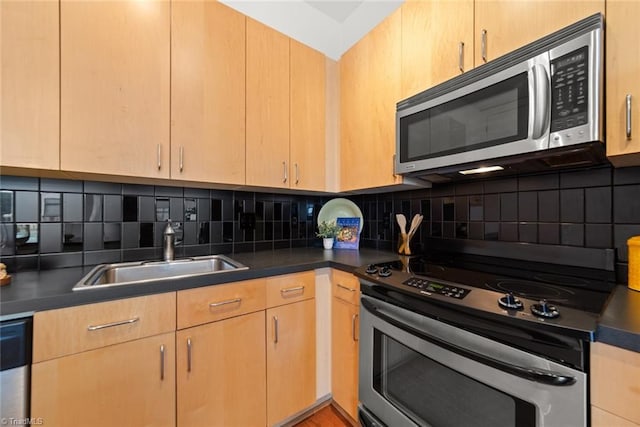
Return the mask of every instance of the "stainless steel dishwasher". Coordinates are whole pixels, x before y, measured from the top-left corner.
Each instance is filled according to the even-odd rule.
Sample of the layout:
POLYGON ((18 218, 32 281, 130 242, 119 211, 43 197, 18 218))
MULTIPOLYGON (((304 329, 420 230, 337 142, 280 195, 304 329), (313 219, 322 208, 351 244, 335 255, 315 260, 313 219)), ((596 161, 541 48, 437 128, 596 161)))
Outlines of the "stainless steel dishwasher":
POLYGON ((0 388, 2 396, 0 403, 0 420, 3 424, 19 422, 29 418, 30 388, 30 369, 32 353, 32 317, 0 321, 0 388))

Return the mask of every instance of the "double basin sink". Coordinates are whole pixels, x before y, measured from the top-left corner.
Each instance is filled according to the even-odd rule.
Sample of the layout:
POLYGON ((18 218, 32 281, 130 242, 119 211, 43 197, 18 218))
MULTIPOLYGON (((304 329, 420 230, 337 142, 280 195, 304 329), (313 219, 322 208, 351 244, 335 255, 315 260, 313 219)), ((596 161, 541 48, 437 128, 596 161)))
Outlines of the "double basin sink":
POLYGON ((234 260, 223 255, 206 256, 189 258, 167 261, 149 261, 102 264, 95 267, 73 287, 73 291, 101 288, 133 284, 143 284, 161 280, 183 278, 208 274, 229 272, 249 269, 248 267, 234 260))

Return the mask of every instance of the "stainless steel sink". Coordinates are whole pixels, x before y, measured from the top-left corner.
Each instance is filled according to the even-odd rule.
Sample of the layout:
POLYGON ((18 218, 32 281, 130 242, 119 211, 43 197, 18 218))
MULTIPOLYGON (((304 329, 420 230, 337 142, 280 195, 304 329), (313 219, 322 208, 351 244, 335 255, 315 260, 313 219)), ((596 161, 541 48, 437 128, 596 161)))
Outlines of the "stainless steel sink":
POLYGON ((151 261, 108 264, 102 264, 95 267, 73 287, 73 291, 102 288, 132 284, 139 284, 208 274, 228 272, 248 269, 248 267, 223 255, 208 256, 188 258, 171 261, 151 261))

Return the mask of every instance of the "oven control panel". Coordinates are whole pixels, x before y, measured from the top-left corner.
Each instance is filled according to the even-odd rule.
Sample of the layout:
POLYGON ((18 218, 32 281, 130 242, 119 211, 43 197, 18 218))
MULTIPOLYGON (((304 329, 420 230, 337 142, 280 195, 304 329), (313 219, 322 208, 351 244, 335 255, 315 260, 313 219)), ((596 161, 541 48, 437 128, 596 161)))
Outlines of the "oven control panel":
POLYGON ((462 299, 471 292, 470 290, 459 286, 455 286, 447 285, 423 278, 413 277, 403 282, 403 284, 416 288, 422 293, 428 295, 433 294, 437 294, 458 299, 462 299))

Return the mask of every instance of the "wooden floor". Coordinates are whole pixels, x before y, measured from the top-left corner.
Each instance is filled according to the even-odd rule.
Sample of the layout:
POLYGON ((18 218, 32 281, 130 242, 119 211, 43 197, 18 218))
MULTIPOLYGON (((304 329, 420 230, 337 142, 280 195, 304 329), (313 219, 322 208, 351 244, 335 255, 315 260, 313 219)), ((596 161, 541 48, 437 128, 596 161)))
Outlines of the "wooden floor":
POLYGON ((293 427, 351 427, 351 424, 344 420, 337 410, 330 405, 328 405, 312 415, 312 416, 297 424, 293 427))

